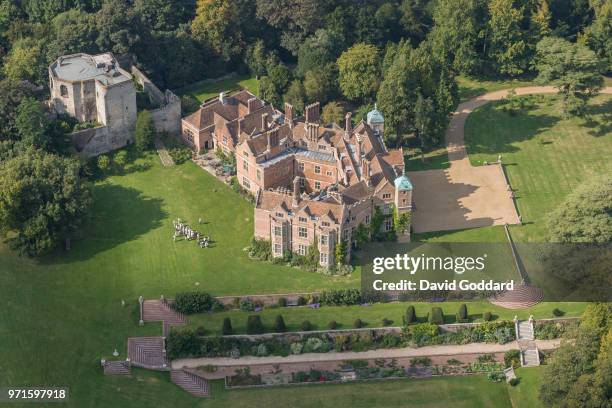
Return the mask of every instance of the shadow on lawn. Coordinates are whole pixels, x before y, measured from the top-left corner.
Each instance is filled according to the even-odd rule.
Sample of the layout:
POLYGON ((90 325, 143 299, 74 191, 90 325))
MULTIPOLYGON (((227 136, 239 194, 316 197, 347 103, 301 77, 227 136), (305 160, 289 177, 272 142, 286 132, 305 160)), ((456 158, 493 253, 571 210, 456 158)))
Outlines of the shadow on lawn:
POLYGON ((466 131, 465 138, 468 154, 500 154, 518 152, 519 148, 512 144, 532 139, 542 132, 549 129, 559 121, 560 117, 543 114, 529 115, 527 110, 520 110, 514 113, 502 110, 502 106, 500 102, 487 105, 474 114, 470 115, 468 122, 486 118, 487 126, 483 129, 474 128, 470 131, 466 131), (515 127, 513 123, 521 124, 515 127))
POLYGON ((588 134, 595 137, 599 137, 607 135, 612 132, 612 99, 610 99, 605 102, 596 106, 590 108, 585 120, 584 125, 589 129, 588 134), (601 115, 601 120, 595 120, 592 115, 601 115))
POLYGON ((48 257, 41 259, 41 263, 46 264, 63 263, 87 260, 99 253, 109 250, 124 243, 137 239, 148 232, 161 226, 163 221, 168 215, 162 208, 163 200, 159 198, 150 198, 134 188, 105 183, 96 185, 93 191, 94 202, 90 217, 72 239, 71 250, 67 251, 63 247, 48 257))

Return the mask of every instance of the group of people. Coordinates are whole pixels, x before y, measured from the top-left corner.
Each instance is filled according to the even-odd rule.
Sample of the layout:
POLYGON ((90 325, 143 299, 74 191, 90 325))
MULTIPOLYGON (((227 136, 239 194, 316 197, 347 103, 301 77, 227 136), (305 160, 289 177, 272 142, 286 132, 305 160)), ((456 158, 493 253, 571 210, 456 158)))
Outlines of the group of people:
MULTIPOLYGON (((177 220, 173 220, 173 224, 175 231, 173 235, 173 241, 176 241, 177 237, 184 236, 188 240, 196 240, 200 248, 205 248, 209 247, 210 243, 210 237, 201 235, 200 233, 192 229, 188 224, 181 222, 180 218, 177 220)), ((199 221, 200 225, 202 223, 202 219, 200 217, 199 221)))

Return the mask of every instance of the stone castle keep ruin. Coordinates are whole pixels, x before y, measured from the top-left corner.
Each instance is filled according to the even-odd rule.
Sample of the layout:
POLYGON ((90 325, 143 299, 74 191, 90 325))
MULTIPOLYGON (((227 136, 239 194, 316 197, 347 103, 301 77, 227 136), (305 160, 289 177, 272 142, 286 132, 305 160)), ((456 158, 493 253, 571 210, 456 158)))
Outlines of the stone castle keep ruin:
POLYGON ((164 94, 151 83, 145 75, 132 65, 130 72, 120 67, 114 56, 110 53, 91 55, 80 53, 60 57, 49 66, 49 85, 51 97, 49 104, 56 113, 72 116, 82 123, 90 123, 93 127, 72 133, 72 139, 78 152, 87 157, 98 155, 123 147, 133 142, 135 126, 138 112, 137 99, 137 83, 158 107, 151 112, 157 130, 177 134, 180 130, 180 99, 169 91, 164 94))

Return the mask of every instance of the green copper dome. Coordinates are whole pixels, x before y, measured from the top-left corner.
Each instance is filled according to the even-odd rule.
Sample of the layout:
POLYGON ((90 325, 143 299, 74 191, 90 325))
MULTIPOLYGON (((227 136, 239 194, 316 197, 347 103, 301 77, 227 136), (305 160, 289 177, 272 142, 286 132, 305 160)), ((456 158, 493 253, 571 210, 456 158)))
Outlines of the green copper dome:
POLYGON ((412 184, 408 177, 404 174, 402 174, 402 175, 396 178, 394 182, 396 189, 401 190, 412 190, 413 188, 412 184))
POLYGON ((377 123, 384 123, 384 118, 382 114, 377 108, 377 104, 376 103, 373 111, 368 112, 367 117, 367 122, 368 124, 377 123))

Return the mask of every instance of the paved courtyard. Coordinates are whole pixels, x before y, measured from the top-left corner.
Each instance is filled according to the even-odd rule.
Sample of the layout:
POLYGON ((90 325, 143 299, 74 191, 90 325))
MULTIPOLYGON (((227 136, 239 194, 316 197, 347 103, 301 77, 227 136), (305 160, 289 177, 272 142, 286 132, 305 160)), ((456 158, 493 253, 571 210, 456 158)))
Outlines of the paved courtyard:
MULTIPOLYGON (((418 233, 471 228, 495 225, 516 224, 520 222, 507 184, 501 167, 496 164, 485 166, 471 166, 464 143, 464 128, 467 117, 475 109, 489 102, 501 99, 507 95, 507 89, 485 94, 460 104, 451 121, 445 136, 450 165, 449 169, 407 172, 414 186, 413 194, 415 207, 412 222, 414 232, 418 233)), ((536 93, 553 93, 557 90, 552 87, 528 87, 515 89, 518 95, 536 93)))

